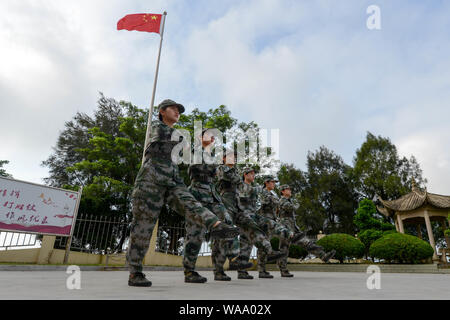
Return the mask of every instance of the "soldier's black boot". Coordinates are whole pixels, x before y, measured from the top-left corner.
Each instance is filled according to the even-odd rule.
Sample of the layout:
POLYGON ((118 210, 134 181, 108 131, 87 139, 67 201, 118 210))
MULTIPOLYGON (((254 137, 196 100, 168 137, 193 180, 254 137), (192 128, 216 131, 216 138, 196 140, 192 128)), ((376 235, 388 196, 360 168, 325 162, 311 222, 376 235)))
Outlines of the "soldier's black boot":
POLYGON ((265 271, 260 271, 259 274, 259 278, 265 278, 269 279, 273 278, 273 274, 272 276, 269 272, 265 271))
POLYGON ((328 263, 330 259, 332 259, 334 256, 336 252, 334 249, 329 252, 323 252, 320 256, 319 254, 320 259, 326 263, 328 263))
POLYGON ((250 275, 247 271, 238 271, 238 279, 254 279, 254 277, 250 275))
POLYGON ((223 222, 221 222, 221 223, 214 227, 210 230, 210 235, 212 239, 230 239, 230 240, 236 237, 240 234, 239 228, 232 226, 229 225, 223 222))
POLYGON ((238 262, 235 259, 234 261, 230 261, 229 263, 229 267, 228 270, 238 270, 239 268, 238 262))
POLYGON ((238 256, 230 260, 229 266, 229 270, 241 270, 248 269, 253 267, 253 263, 245 260, 238 256))
POLYGON ((293 237, 290 241, 294 244, 295 244, 301 240, 305 237, 305 233, 303 232, 299 232, 295 233, 293 237))
POLYGON ((267 258, 267 262, 272 262, 284 257, 285 255, 285 253, 278 251, 270 250, 272 251, 268 252, 267 258))
POLYGON ((186 271, 184 272, 185 276, 185 282, 188 283, 205 283, 207 280, 207 278, 200 276, 197 272, 193 271, 186 271))
POLYGON ((225 271, 220 271, 222 272, 215 272, 214 276, 214 280, 219 281, 231 281, 231 277, 227 276, 224 272, 225 271))
POLYGON ((288 271, 290 270, 285 269, 287 270, 282 270, 281 273, 281 277, 291 277, 295 276, 288 271))
POLYGON ((136 272, 134 273, 130 273, 128 284, 129 286, 144 287, 150 287, 152 284, 152 282, 146 279, 145 275, 141 272, 136 272))

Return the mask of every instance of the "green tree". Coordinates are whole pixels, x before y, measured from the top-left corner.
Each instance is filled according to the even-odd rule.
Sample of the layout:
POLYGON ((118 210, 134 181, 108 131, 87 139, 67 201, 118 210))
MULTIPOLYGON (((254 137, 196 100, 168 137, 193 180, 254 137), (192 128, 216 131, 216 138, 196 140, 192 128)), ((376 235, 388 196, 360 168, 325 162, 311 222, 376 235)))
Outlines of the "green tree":
POLYGON ((378 137, 369 132, 367 132, 366 140, 356 152, 354 159, 354 175, 356 183, 356 188, 361 198, 373 199, 377 195, 386 200, 396 199, 411 191, 411 185, 413 177, 418 186, 426 184, 427 180, 422 177, 422 171, 417 161, 413 155, 409 160, 405 157, 401 158, 398 154, 396 146, 391 142, 389 138, 378 137))
MULTIPOLYGON (((140 167, 144 142, 148 112, 140 109, 128 102, 118 102, 113 99, 104 97, 100 92, 100 98, 93 118, 85 114, 77 113, 73 119, 65 124, 65 130, 60 134, 53 154, 42 164, 50 168, 50 177, 45 179, 47 183, 54 186, 77 190, 82 186, 83 190, 79 212, 102 216, 112 216, 119 217, 125 224, 131 221, 130 199, 135 177, 140 167)), ((115 246, 120 250, 128 234, 129 230, 125 228, 110 236, 119 239, 115 246)), ((94 247, 95 243, 90 243, 90 248, 94 247)))
POLYGON ((305 190, 308 184, 306 173, 298 169, 292 164, 287 164, 285 163, 281 165, 279 172, 277 174, 280 185, 288 184, 290 186, 293 195, 298 194, 305 190))
POLYGON ((307 171, 305 175, 307 183, 302 192, 297 196, 300 206, 297 212, 300 220, 300 224, 307 228, 311 229, 311 233, 317 234, 321 230, 327 233, 343 233, 354 234, 355 228, 353 224, 353 219, 357 206, 357 197, 354 191, 354 187, 352 179, 352 168, 344 163, 341 157, 323 146, 315 153, 309 152, 307 158, 307 171))
POLYGON ((13 178, 12 177, 12 175, 8 174, 5 169, 2 169, 3 165, 7 164, 10 162, 7 160, 0 160, 0 176, 5 177, 13 178))
POLYGON ((383 236, 387 234, 395 232, 395 228, 392 224, 384 222, 382 218, 379 217, 375 204, 371 200, 367 199, 363 199, 359 204, 357 211, 357 213, 354 217, 354 223, 359 230, 358 237, 365 246, 365 253, 367 257, 371 244, 383 236))

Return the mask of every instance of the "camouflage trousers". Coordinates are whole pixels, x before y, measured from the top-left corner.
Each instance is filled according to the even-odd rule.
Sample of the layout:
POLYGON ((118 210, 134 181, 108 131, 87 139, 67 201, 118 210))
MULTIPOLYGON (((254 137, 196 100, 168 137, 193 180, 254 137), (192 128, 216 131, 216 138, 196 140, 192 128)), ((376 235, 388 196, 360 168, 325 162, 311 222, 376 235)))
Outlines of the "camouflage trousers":
POLYGON ((256 222, 249 212, 247 211, 240 210, 234 197, 224 195, 222 199, 228 211, 231 214, 234 224, 238 226, 240 230, 239 246, 240 250, 239 254, 240 258, 246 261, 249 261, 250 255, 253 245, 257 247, 260 252, 267 252, 271 250, 271 246, 270 242, 267 238, 265 233, 256 222))
POLYGON ((126 257, 130 272, 142 272, 143 259, 148 250, 152 233, 159 216, 162 207, 166 204, 180 215, 185 216, 186 221, 196 226, 200 229, 205 227, 209 229, 220 219, 209 210, 203 207, 192 195, 184 184, 177 184, 174 186, 164 186, 155 184, 152 180, 147 177, 148 169, 144 164, 139 172, 136 181, 132 196, 132 209, 133 219, 131 226, 130 239, 126 257))
MULTIPOLYGON (((279 238, 279 251, 283 253, 285 255, 277 261, 277 264, 281 272, 289 270, 287 268, 287 262, 289 254, 289 250, 291 243, 288 239, 283 238, 279 238)), ((296 226, 295 221, 291 221, 291 219, 280 219, 280 224, 284 225, 286 228, 293 232, 298 232, 299 230, 296 226)), ((305 239, 306 241, 306 238, 301 239, 305 239)))
MULTIPOLYGON (((257 213, 254 217, 258 225, 265 231, 267 235, 267 239, 269 240, 273 237, 279 237, 280 243, 285 242, 289 242, 289 238, 293 236, 294 232, 293 232, 283 224, 271 219, 258 214, 257 213)), ((266 271, 267 253, 262 251, 258 250, 257 257, 258 255, 258 270, 261 272, 266 271)))
MULTIPOLYGON (((309 254, 313 254, 319 257, 326 253, 325 252, 322 247, 316 244, 316 241, 308 239, 304 233, 304 236, 298 241, 295 244, 300 246, 304 248, 309 254)), ((283 258, 279 259, 277 262, 278 268, 279 266, 280 271, 287 271, 287 262, 289 254, 289 249, 291 242, 286 239, 280 239, 279 244, 279 250, 285 254, 283 258)), ((293 229, 298 232, 300 231, 293 229)))
MULTIPOLYGON (((186 220, 186 240, 184 252, 183 263, 185 271, 191 271, 195 270, 196 261, 207 231, 205 227, 200 227, 196 224, 186 220)), ((229 240, 219 239, 212 239, 211 246, 212 252, 211 256, 215 272, 221 272, 224 270, 223 266, 227 258, 230 260, 233 258, 238 256, 239 252, 239 243, 237 237, 234 239, 229 240)), ((221 220, 225 222, 232 223, 231 219, 224 205, 218 202, 210 203, 206 203, 202 202, 202 205, 209 209, 212 212, 221 220)))

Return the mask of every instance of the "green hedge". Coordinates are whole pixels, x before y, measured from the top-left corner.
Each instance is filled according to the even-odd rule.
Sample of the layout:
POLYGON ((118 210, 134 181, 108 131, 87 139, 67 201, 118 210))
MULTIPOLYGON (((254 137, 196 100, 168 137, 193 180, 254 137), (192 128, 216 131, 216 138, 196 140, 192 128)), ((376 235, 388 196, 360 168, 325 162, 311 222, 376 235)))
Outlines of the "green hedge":
POLYGON ((342 264, 345 258, 360 258, 364 256, 365 247, 363 243, 358 239, 350 235, 341 233, 336 233, 325 236, 318 241, 317 240, 317 244, 323 247, 326 252, 328 252, 334 249, 336 252, 334 259, 338 259, 342 264))
POLYGON ((370 246, 369 253, 372 257, 385 260, 386 262, 411 263, 420 263, 421 261, 432 257, 434 252, 432 247, 426 242, 414 236, 400 233, 394 233, 392 234, 388 234, 377 240, 370 246))
MULTIPOLYGON (((305 258, 308 254, 308 252, 303 247, 296 245, 290 245, 289 250, 289 255, 287 255, 291 258, 297 259, 301 259, 305 258)), ((270 240, 273 250, 279 250, 279 239, 277 238, 272 238, 271 241, 270 240)))
POLYGON ((369 256, 369 250, 372 243, 384 236, 388 234, 396 233, 396 231, 394 230, 384 231, 372 229, 368 229, 362 231, 358 233, 358 237, 365 247, 365 254, 369 256))

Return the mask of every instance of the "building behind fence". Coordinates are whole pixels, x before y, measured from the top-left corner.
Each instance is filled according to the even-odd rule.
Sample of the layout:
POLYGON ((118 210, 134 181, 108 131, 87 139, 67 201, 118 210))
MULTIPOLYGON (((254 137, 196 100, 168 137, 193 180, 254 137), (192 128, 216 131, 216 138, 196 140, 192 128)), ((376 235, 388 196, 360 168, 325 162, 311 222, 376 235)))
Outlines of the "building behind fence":
POLYGON ((19 248, 36 247, 41 236, 34 234, 25 233, 9 232, 0 232, 0 250, 7 250, 11 248, 19 248))

